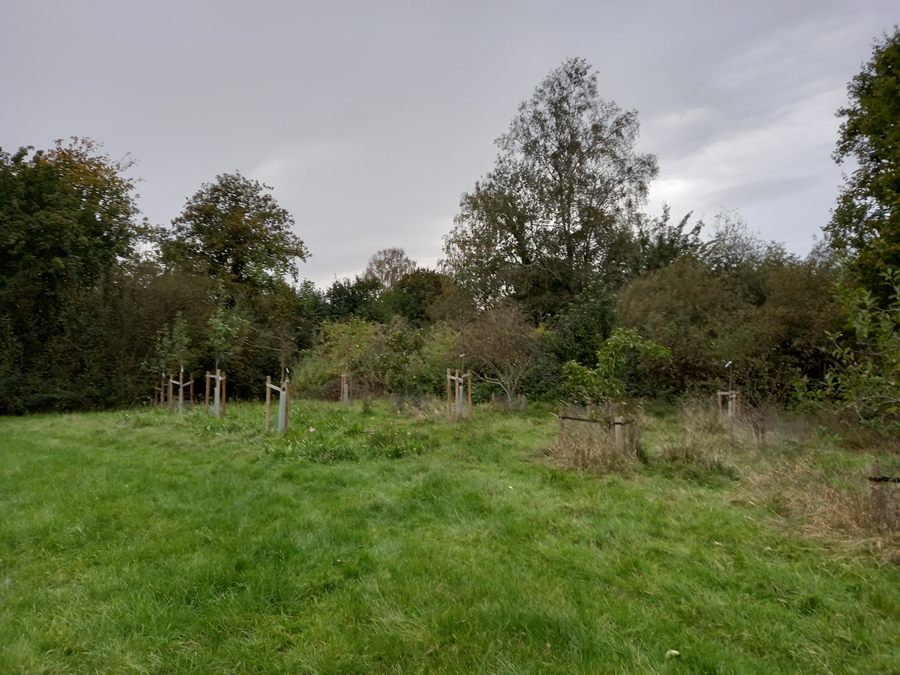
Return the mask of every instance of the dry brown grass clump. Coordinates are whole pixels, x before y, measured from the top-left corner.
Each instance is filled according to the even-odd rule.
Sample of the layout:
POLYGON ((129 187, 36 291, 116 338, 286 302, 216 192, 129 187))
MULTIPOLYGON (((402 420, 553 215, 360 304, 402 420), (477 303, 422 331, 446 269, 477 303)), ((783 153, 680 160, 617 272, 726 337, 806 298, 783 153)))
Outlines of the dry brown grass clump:
POLYGON ((674 433, 667 434, 658 445, 659 459, 664 462, 687 465, 722 473, 729 473, 735 471, 730 458, 738 448, 746 444, 743 435, 737 427, 733 430, 725 423, 716 409, 690 402, 683 408, 678 427, 674 433))
MULTIPOLYGON (((814 426, 802 419, 783 417, 771 411, 745 410, 741 420, 731 423, 710 406, 694 403, 685 406, 676 428, 664 435, 656 447, 659 460, 687 467, 698 467, 714 471, 730 471, 741 478, 730 498, 733 503, 747 503, 767 509, 773 516, 772 522, 799 536, 834 542, 851 549, 869 549, 883 560, 900 563, 900 484, 869 481, 865 468, 849 469, 846 461, 837 459, 835 453, 843 444, 841 438, 819 425, 814 426), (816 437, 820 429, 824 436, 816 437)), ((873 469, 875 473, 892 475, 900 470, 873 469)))
POLYGON ((878 463, 874 462, 870 469, 868 503, 869 519, 871 525, 882 530, 893 532, 900 532, 900 484, 895 476, 888 476, 878 463))
POLYGON ((741 497, 753 504, 764 506, 791 525, 792 529, 805 536, 822 539, 834 538, 838 533, 859 537, 867 534, 869 523, 866 494, 863 485, 864 477, 860 476, 855 490, 853 483, 823 468, 804 456, 797 456, 746 472, 741 490, 741 497))
MULTIPOLYGON (((646 456, 637 433, 625 452, 617 450, 608 424, 560 420, 558 442, 546 452, 553 466, 585 472, 630 473, 637 470, 640 461, 657 467, 666 476, 721 484, 721 478, 729 479, 728 501, 764 509, 769 523, 783 529, 786 534, 825 541, 849 552, 866 551, 880 561, 900 565, 900 483, 891 480, 871 481, 868 476, 900 477, 900 464, 890 467, 866 466, 857 446, 847 447, 843 436, 825 425, 771 410, 749 409, 734 423, 723 417, 715 407, 701 403, 687 403, 676 420, 635 415, 631 432, 644 428, 650 451, 646 456)), ((883 445, 868 445, 867 451, 882 454, 891 447, 883 445)))
POLYGON ((582 472, 589 471, 594 471, 602 473, 620 473, 625 471, 635 464, 634 457, 618 450, 613 441, 608 438, 602 441, 590 442, 582 440, 566 440, 558 442, 547 451, 552 465, 559 468, 574 469, 582 472))
POLYGON ((630 418, 624 418, 626 423, 621 426, 621 449, 616 444, 614 429, 605 410, 601 409, 592 412, 575 410, 570 406, 559 419, 557 442, 545 453, 552 458, 552 464, 561 468, 575 469, 579 471, 622 472, 632 466, 641 455, 640 440, 640 432, 641 420, 636 410, 630 418), (573 417, 580 419, 565 419, 573 417))
POLYGON ((881 562, 900 565, 900 485, 888 483, 874 483, 868 480, 869 471, 860 467, 852 471, 842 463, 824 463, 817 452, 825 452, 821 446, 812 446, 788 456, 768 457, 760 452, 761 461, 745 473, 736 494, 730 498, 733 503, 745 503, 764 508, 772 514, 771 523, 785 529, 788 534, 829 542, 848 551, 866 551, 881 562))
POLYGON ((765 470, 748 472, 740 488, 740 494, 731 500, 736 503, 745 502, 770 509, 775 517, 772 523, 785 528, 789 533, 839 545, 849 551, 867 551, 883 563, 900 565, 900 486, 884 488, 884 484, 870 487, 864 471, 849 476, 826 470, 806 457, 787 459, 765 470))
MULTIPOLYGON (((424 421, 446 419, 447 415, 447 401, 431 395, 410 395, 406 396, 391 394, 390 399, 390 412, 398 413, 411 418, 424 421)), ((463 414, 467 416, 467 407, 463 414)))

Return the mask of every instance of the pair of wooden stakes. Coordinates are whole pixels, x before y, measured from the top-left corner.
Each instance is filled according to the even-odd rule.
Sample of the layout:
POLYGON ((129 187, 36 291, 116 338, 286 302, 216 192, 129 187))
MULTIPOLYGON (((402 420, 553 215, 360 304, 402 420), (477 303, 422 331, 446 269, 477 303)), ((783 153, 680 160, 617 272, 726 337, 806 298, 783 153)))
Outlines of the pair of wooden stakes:
MULTIPOLYGON (((174 386, 178 386, 178 409, 179 413, 183 412, 184 406, 184 388, 189 387, 189 403, 193 406, 194 398, 194 382, 193 373, 189 374, 189 381, 184 381, 184 374, 183 370, 178 373, 178 380, 174 379, 174 375, 163 376, 159 387, 155 387, 154 403, 158 405, 175 408, 174 386)), ((227 378, 225 371, 217 369, 214 375, 209 370, 206 374, 205 411, 209 414, 211 387, 212 389, 214 413, 217 418, 225 415, 225 389, 227 378), (215 382, 215 386, 211 386, 211 380, 215 382)))
POLYGON ((189 386, 190 390, 189 402, 193 403, 194 395, 193 382, 193 374, 191 373, 189 382, 184 382, 184 373, 180 370, 178 380, 174 379, 174 374, 163 375, 160 381, 160 385, 154 388, 154 404, 160 406, 167 406, 173 409, 175 404, 174 389, 175 385, 179 387, 178 398, 178 408, 179 412, 183 412, 184 395, 184 388, 189 386))
POLYGON ((465 413, 466 418, 472 419, 472 375, 471 370, 461 376, 459 368, 455 371, 455 375, 451 373, 451 369, 447 368, 447 383, 446 387, 447 395, 447 407, 448 421, 458 420, 463 418, 463 387, 465 386, 467 402, 465 413))

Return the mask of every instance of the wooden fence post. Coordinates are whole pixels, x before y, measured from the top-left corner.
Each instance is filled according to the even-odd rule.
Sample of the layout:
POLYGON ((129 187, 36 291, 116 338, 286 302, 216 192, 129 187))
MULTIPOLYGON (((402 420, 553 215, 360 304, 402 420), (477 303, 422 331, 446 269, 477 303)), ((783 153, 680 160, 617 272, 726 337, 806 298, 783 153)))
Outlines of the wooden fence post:
POLYGON ((214 415, 217 420, 220 415, 219 409, 220 403, 220 375, 221 371, 217 368, 215 372, 215 384, 213 392, 214 404, 214 415))
POLYGON ((271 394, 271 376, 267 376, 266 381, 266 406, 265 429, 266 433, 270 432, 271 394))
POLYGON ((451 371, 448 367, 447 372, 446 388, 447 394, 447 411, 448 421, 452 421, 451 406, 451 371))
POLYGON ((210 371, 206 371, 205 405, 205 411, 208 416, 209 410, 210 388, 210 371))
POLYGON ((170 409, 172 410, 174 409, 173 386, 173 382, 172 375, 171 372, 168 376, 168 404, 170 409))
POLYGON ((870 524, 893 531, 900 531, 900 489, 893 487, 900 482, 900 477, 894 476, 888 476, 878 462, 874 462, 870 465, 869 478, 869 497, 868 502, 870 524))
POLYGON ((346 373, 342 373, 341 380, 341 400, 342 406, 350 406, 350 386, 349 379, 350 379, 346 373))
POLYGON ((624 452, 623 427, 624 419, 619 416, 614 418, 614 436, 616 449, 620 452, 624 452))

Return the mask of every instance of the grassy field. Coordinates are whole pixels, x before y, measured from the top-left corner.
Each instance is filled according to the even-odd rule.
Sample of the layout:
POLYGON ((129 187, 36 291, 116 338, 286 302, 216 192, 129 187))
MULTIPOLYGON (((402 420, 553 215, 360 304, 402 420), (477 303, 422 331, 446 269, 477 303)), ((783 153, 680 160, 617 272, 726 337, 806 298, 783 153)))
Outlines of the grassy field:
POLYGON ((565 449, 554 449, 557 427, 549 407, 512 415, 477 409, 474 421, 450 425, 438 415, 397 415, 378 402, 345 410, 333 404, 296 402, 287 437, 265 436, 261 405, 229 404, 227 419, 213 420, 199 412, 178 416, 160 410, 0 419, 0 673, 900 673, 900 572, 897 535, 870 530, 865 522, 865 476, 871 450, 849 449, 821 429, 803 444, 774 437, 763 450, 743 437, 733 440, 700 416, 645 418, 643 463, 581 462, 583 471, 572 470, 565 449))

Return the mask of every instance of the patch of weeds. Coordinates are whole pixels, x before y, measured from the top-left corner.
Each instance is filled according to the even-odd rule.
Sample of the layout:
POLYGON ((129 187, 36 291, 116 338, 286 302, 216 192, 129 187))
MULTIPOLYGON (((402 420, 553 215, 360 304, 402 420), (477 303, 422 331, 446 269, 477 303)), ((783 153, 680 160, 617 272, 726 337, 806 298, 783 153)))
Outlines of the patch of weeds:
POLYGON ((814 538, 827 538, 837 531, 861 537, 868 534, 867 529, 868 514, 866 506, 865 481, 862 471, 857 477, 858 489, 855 493, 850 485, 842 484, 841 476, 848 472, 837 469, 825 469, 818 458, 799 457, 791 460, 780 460, 776 464, 748 473, 744 491, 748 500, 763 506, 771 513, 791 523, 794 529, 814 538))
POLYGON ((333 464, 341 462, 354 461, 358 460, 358 456, 353 448, 342 445, 331 445, 319 440, 313 441, 309 440, 301 442, 300 454, 304 460, 325 464, 333 464))
POLYGON ((814 430, 814 436, 820 445, 839 445, 842 439, 840 435, 834 432, 824 425, 818 425, 814 430))
POLYGON ((425 435, 395 427, 391 426, 385 428, 374 429, 369 432, 368 446, 373 455, 393 459, 397 459, 409 455, 417 455, 431 450, 433 446, 432 439, 425 435))
POLYGON ((644 444, 640 440, 639 439, 635 446, 634 453, 635 451, 635 459, 640 463, 645 466, 650 464, 650 457, 644 444))
POLYGON ((393 395, 390 401, 390 413, 420 422, 442 420, 446 418, 446 404, 443 400, 430 395, 393 395))
POLYGON ((276 459, 283 459, 294 458, 317 463, 330 464, 347 461, 356 461, 358 457, 356 452, 351 448, 341 444, 334 445, 329 443, 325 440, 317 438, 284 438, 267 440, 263 445, 263 450, 266 455, 276 459))
POLYGON ((592 440, 583 438, 558 442, 547 451, 553 462, 558 468, 572 469, 582 472, 617 473, 625 473, 634 466, 634 458, 616 448, 614 441, 605 437, 599 437, 592 440))
POLYGON ((122 424, 134 429, 143 428, 167 426, 170 422, 170 412, 160 409, 152 409, 141 411, 120 411, 117 415, 122 424))
POLYGON ((322 428, 334 431, 339 431, 343 432, 346 428, 352 424, 350 415, 348 413, 341 411, 330 416, 321 424, 322 428))
POLYGON ((349 436, 358 436, 366 434, 366 427, 362 422, 357 420, 358 421, 349 422, 346 427, 343 431, 344 435, 349 436))
POLYGON ((716 442, 695 438, 685 438, 678 442, 670 442, 663 445, 658 465, 664 475, 682 478, 696 482, 713 485, 734 481, 739 478, 739 472, 736 466, 728 462, 718 450, 716 442))
POLYGON ((683 410, 681 427, 674 436, 663 441, 659 446, 660 452, 658 457, 660 468, 664 474, 707 484, 717 484, 737 480, 739 473, 736 466, 726 461, 723 449, 734 443, 729 438, 716 411, 696 405, 688 404, 683 410))
POLYGON ((226 422, 219 420, 210 420, 199 417, 189 419, 189 424, 196 435, 202 438, 223 437, 233 436, 237 439, 243 440, 246 435, 244 426, 238 421, 230 421, 226 422))
POLYGON ((711 486, 720 486, 738 480, 739 473, 736 467, 724 463, 718 460, 705 461, 700 463, 686 462, 678 459, 666 458, 663 462, 655 465, 661 474, 670 478, 680 478, 704 485, 711 486))
POLYGON ((263 418, 253 408, 251 404, 233 403, 228 406, 228 413, 226 417, 218 418, 208 414, 200 407, 183 415, 175 415, 179 423, 187 425, 195 435, 205 439, 215 438, 229 438, 242 444, 258 439, 264 432, 264 425, 263 418))
POLYGON ((569 406, 566 410, 569 415, 559 417, 557 441, 546 453, 553 458, 556 465, 562 468, 604 473, 626 473, 632 470, 637 462, 645 464, 649 461, 641 440, 639 421, 632 416, 622 427, 615 427, 604 409, 574 410, 569 406), (616 433, 622 434, 618 442, 616 433))
POLYGON ((266 440, 263 444, 263 453, 268 456, 278 459, 282 459, 290 457, 297 457, 297 442, 292 439, 277 439, 275 440, 266 440))

